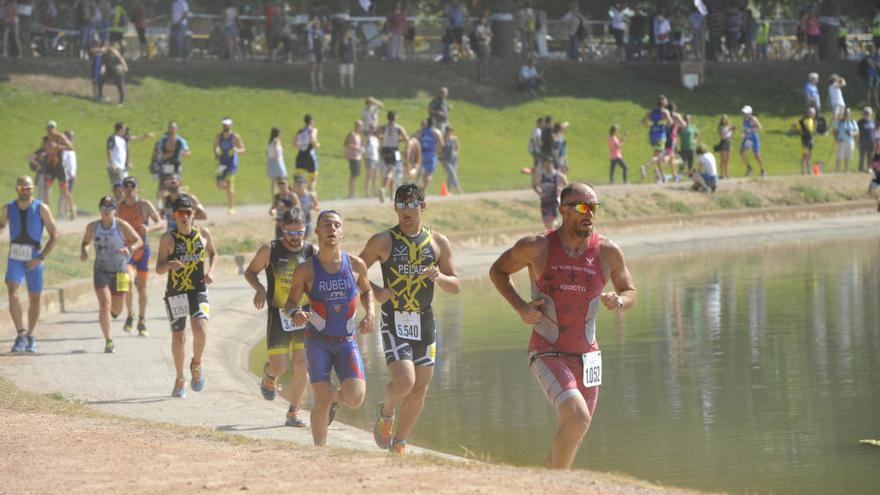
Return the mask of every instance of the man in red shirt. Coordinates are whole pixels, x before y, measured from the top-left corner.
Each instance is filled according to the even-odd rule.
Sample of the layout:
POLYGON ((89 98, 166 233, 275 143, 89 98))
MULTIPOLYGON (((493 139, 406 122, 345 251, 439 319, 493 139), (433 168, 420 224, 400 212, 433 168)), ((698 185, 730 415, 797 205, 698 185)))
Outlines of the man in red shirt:
POLYGON ((597 402, 602 370, 601 355, 596 338, 596 318, 601 304, 617 314, 635 306, 637 298, 636 290, 621 249, 608 238, 599 234, 593 225, 599 206, 597 193, 591 185, 578 181, 565 187, 560 194, 562 225, 549 233, 524 237, 499 257, 490 269, 490 277, 497 289, 518 313, 523 321, 533 327, 529 348, 530 369, 558 413, 557 430, 547 464, 551 468, 569 468, 589 428, 597 402), (511 281, 511 275, 528 266, 531 283, 531 301, 524 300, 517 292, 511 281), (601 292, 610 278, 615 291, 601 292))

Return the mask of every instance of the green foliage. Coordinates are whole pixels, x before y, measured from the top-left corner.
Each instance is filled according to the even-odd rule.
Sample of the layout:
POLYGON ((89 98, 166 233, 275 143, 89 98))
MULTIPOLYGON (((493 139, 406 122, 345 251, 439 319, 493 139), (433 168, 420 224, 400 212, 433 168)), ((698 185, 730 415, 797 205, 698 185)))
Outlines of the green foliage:
POLYGON ((744 206, 751 208, 757 208, 763 206, 763 203, 760 197, 748 191, 741 190, 735 193, 739 203, 744 206))
POLYGON ((791 190, 801 195, 804 202, 808 204, 831 202, 831 196, 827 193, 813 186, 801 185, 796 185, 791 187, 791 190))

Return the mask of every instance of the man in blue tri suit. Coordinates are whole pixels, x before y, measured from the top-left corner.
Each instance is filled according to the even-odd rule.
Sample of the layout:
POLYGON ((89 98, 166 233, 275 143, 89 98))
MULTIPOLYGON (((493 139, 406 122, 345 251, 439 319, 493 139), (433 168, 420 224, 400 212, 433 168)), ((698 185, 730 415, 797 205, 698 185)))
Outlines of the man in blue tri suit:
POLYGON ((33 180, 28 176, 19 176, 16 183, 17 199, 3 205, 0 211, 0 233, 9 224, 10 246, 7 268, 5 279, 7 286, 10 314, 17 330, 17 336, 10 352, 36 352, 36 345, 33 333, 40 314, 44 261, 54 248, 59 236, 52 214, 48 206, 37 199, 33 198, 33 180), (22 309, 18 294, 18 288, 25 279, 28 290, 28 328, 24 329, 22 319, 22 309), (41 251, 41 242, 44 227, 50 239, 41 251))
POLYGON ((232 131, 233 122, 231 118, 227 117, 221 121, 222 127, 222 131, 216 137, 213 150, 218 163, 216 182, 217 188, 226 190, 227 198, 228 214, 234 214, 234 199, 235 195, 234 184, 234 180, 238 170, 238 155, 245 152, 245 147, 241 138, 238 134, 232 131))
MULTIPOLYGON (((655 170, 655 175, 658 182, 665 182, 665 175, 662 168, 664 151, 667 137, 666 132, 666 125, 672 123, 673 119, 671 114, 667 108, 668 104, 668 98, 664 95, 659 95, 657 101, 657 106, 645 114, 641 121, 642 125, 649 127, 649 143, 652 149, 653 154, 648 163, 653 165, 655 170)), ((644 165, 642 168, 642 178, 644 179, 647 174, 644 165)))
POLYGON ((358 257, 342 251, 341 242, 343 235, 341 215, 334 210, 324 210, 318 216, 316 230, 319 247, 318 253, 307 262, 297 265, 287 302, 283 310, 291 315, 295 326, 306 325, 305 346, 310 379, 314 396, 314 406, 310 415, 313 441, 316 446, 325 445, 328 425, 333 421, 338 402, 355 409, 362 405, 366 389, 364 369, 355 334, 355 326, 362 333, 371 333, 375 316, 371 286, 368 278, 366 264, 358 257), (366 311, 362 320, 355 325, 358 298, 366 311), (342 387, 337 390, 330 381, 330 374, 334 369, 342 387), (308 312, 299 307, 303 294, 307 294, 310 306, 308 312))
POLYGON ((445 144, 441 132, 434 127, 433 119, 429 118, 421 123, 421 129, 415 137, 419 140, 419 144, 421 149, 420 162, 417 172, 410 175, 416 177, 422 188, 427 190, 433 174, 436 169, 437 159, 437 150, 442 149, 445 144))

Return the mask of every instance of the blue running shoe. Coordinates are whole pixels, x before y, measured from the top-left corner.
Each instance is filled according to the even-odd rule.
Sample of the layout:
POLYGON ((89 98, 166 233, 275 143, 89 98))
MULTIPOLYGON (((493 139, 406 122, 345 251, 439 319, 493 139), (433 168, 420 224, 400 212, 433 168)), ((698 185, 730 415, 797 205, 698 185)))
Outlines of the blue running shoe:
POLYGON ((174 387, 172 391, 171 396, 177 398, 185 398, 186 396, 185 383, 185 379, 177 379, 175 383, 174 387))
POLYGON ((390 448, 390 452, 400 455, 405 454, 407 443, 405 440, 400 440, 394 437, 392 444, 390 448))
POLYGON ((263 398, 270 401, 274 400, 277 392, 277 377, 273 377, 268 374, 268 369, 267 365, 264 365, 263 376, 261 381, 260 388, 263 398))
POLYGON ((23 332, 17 335, 11 350, 12 353, 19 353, 24 352, 28 342, 27 337, 23 332))
POLYGON ((28 353, 36 353, 36 342, 34 337, 32 336, 25 337, 27 342, 25 350, 28 353))
POLYGON ((191 387, 193 391, 200 392, 204 387, 205 383, 205 379, 202 372, 201 364, 196 364, 192 360, 190 367, 192 376, 191 383, 191 387))
POLYGON ((304 428, 307 426, 304 420, 298 417, 298 410, 299 409, 290 404, 285 423, 285 426, 288 426, 298 428, 304 428))

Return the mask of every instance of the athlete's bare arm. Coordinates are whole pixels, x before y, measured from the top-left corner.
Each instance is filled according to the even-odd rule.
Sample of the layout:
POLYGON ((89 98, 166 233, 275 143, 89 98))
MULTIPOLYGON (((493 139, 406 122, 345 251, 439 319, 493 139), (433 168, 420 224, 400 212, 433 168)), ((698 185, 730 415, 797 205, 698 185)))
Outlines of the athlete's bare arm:
POLYGON ((368 278, 367 267, 363 260, 356 256, 349 255, 349 258, 352 271, 357 277, 357 282, 360 293, 360 301, 365 310, 366 314, 358 324, 359 331, 363 334, 370 333, 373 328, 375 317, 373 297, 371 288, 371 284, 368 278))
POLYGON ((244 154, 246 151, 243 141, 240 136, 241 135, 237 134, 233 134, 233 145, 237 154, 244 154))
POLYGON ((171 233, 164 233, 160 239, 160 244, 157 256, 156 273, 160 275, 170 271, 175 271, 183 267, 183 264, 178 260, 168 260, 168 257, 173 253, 174 245, 173 237, 171 233))
POLYGON ((650 120, 651 112, 652 111, 648 111, 643 117, 640 122, 645 127, 650 127, 651 123, 651 118, 650 120))
POLYGON ((46 245, 42 250, 38 257, 25 263, 27 268, 31 269, 37 266, 41 260, 46 258, 53 250, 56 245, 61 234, 58 230, 53 216, 48 206, 44 203, 40 205, 40 215, 46 231, 49 236, 49 239, 46 245))
POLYGON ((296 311, 291 315, 295 325, 300 326, 305 325, 309 315, 309 313, 301 309, 299 303, 302 299, 303 294, 309 290, 313 282, 313 267, 312 263, 303 263, 296 266, 294 270, 292 282, 287 302, 285 303, 284 312, 288 314, 296 307, 296 311))
POLYGON ((202 203, 194 194, 187 193, 192 200, 194 204, 194 214, 193 218, 196 220, 207 220, 207 212, 202 203))
POLYGON ((144 232, 141 233, 145 235, 153 231, 159 231, 164 230, 166 226, 166 222, 164 218, 160 216, 154 205, 149 200, 141 199, 142 207, 144 212, 144 216, 149 220, 144 226, 144 232))
POLYGON ((200 227, 200 233, 205 242, 205 250, 207 251, 208 259, 205 268, 204 280, 207 285, 213 284, 213 271, 217 259, 217 255, 210 231, 204 227, 200 227))
MULTIPOLYGON (((386 231, 381 232, 373 235, 368 241, 366 245, 358 257, 365 263, 367 270, 376 262, 383 263, 389 259, 392 243, 391 235, 386 231)), ((373 283, 371 283, 375 301, 381 304, 387 301, 390 297, 391 293, 385 288, 373 283)))
POLYGON ((461 289, 460 280, 456 274, 451 247, 449 241, 444 235, 434 232, 433 237, 438 249, 439 254, 436 265, 429 267, 425 272, 425 276, 430 280, 436 283, 438 287, 445 292, 457 294, 461 289))
POLYGON ((215 160, 219 160, 221 152, 220 143, 222 133, 218 133, 215 138, 215 139, 212 150, 215 157, 215 160))
POLYGON ((81 261, 87 261, 88 259, 89 248, 92 242, 93 238, 94 232, 97 222, 101 222, 98 220, 89 223, 86 228, 81 244, 81 250, 80 257, 81 261))
POLYGON ((614 312, 622 312, 630 309, 637 303, 637 292, 630 272, 625 262, 623 253, 618 245, 603 236, 600 241, 600 262, 608 269, 608 275, 614 288, 613 292, 605 292, 601 294, 602 301, 606 308, 614 312))
POLYGON ((126 245, 121 249, 120 253, 129 256, 137 250, 141 248, 144 244, 140 236, 130 224, 124 220, 117 218, 117 224, 122 232, 126 245))
POLYGON ((438 130, 436 129, 431 129, 434 134, 437 143, 436 147, 441 150, 445 145, 445 141, 444 141, 442 133, 438 130))
POLYGON ((401 138, 405 142, 407 142, 410 138, 410 137, 407 132, 403 126, 397 125, 398 130, 400 134, 401 138))
POLYGON ((532 271, 538 272, 542 267, 547 255, 547 240, 545 236, 527 236, 520 239, 514 246, 503 253, 493 264, 489 272, 490 278, 498 291, 519 314, 521 318, 526 324, 533 325, 544 315, 540 308, 544 301, 539 299, 527 302, 518 294, 510 276, 527 267, 532 271))
POLYGON ((3 205, 0 209, 0 234, 6 228, 8 221, 8 205, 3 205))
POLYGON ((255 308, 259 310, 263 308, 267 300, 267 292, 265 287, 261 282, 258 274, 268 267, 271 253, 271 247, 268 243, 261 246, 257 251, 245 271, 244 275, 245 279, 255 291, 253 300, 255 308))
POLYGON ((759 132, 763 132, 763 128, 758 118, 753 116, 752 119, 753 122, 756 128, 759 132))

